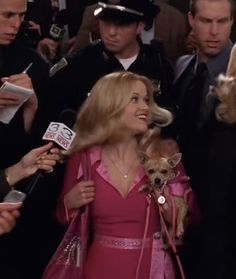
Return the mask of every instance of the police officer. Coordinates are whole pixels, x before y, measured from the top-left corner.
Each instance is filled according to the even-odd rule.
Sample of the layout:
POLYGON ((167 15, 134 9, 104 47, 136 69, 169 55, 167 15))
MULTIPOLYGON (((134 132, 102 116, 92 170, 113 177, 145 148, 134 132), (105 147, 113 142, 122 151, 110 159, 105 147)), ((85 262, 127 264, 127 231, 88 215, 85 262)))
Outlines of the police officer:
POLYGON ((154 17, 160 8, 147 0, 120 0, 113 4, 99 3, 99 7, 95 11, 95 15, 98 21, 101 40, 91 44, 87 47, 79 51, 69 60, 67 65, 62 69, 60 65, 54 67, 53 76, 50 81, 52 87, 48 96, 51 100, 53 104, 50 108, 52 114, 53 109, 55 120, 63 108, 71 108, 77 110, 86 98, 89 91, 97 80, 104 75, 116 71, 122 71, 126 70, 147 76, 152 80, 155 88, 155 99, 157 103, 163 106, 168 106, 169 96, 169 88, 172 82, 172 69, 170 65, 163 56, 159 48, 155 46, 144 45, 139 36, 144 29, 146 20, 154 17))

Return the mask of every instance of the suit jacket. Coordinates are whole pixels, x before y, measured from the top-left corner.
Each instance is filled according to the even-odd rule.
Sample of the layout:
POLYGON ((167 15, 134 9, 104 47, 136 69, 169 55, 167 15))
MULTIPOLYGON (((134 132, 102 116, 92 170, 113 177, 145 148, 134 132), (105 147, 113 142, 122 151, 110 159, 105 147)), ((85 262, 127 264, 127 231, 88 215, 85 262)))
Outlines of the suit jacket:
POLYGON ((197 63, 197 55, 187 55, 180 57, 176 64, 174 85, 172 95, 176 108, 176 129, 177 137, 179 140, 180 148, 182 148, 183 158, 188 175, 192 178, 193 186, 198 187, 205 181, 203 173, 207 170, 204 165, 206 161, 201 159, 208 157, 208 150, 210 147, 213 139, 212 136, 216 121, 214 111, 217 101, 211 88, 216 85, 218 75, 223 72, 225 72, 227 67, 231 49, 232 49, 232 44, 230 41, 221 52, 221 53, 207 62, 207 76, 202 89, 204 97, 201 107, 200 114, 198 121, 198 125, 195 129, 194 135, 187 127, 191 127, 190 123, 186 125, 188 121, 184 115, 184 109, 183 105, 186 99, 186 95, 188 92, 188 86, 191 82, 195 71, 195 66, 197 63), (199 172, 203 172, 201 176, 199 176, 199 172))
MULTIPOLYGON (((207 91, 210 98, 211 105, 202 126, 197 131, 193 138, 188 130, 179 128, 184 126, 181 122, 177 123, 177 127, 180 150, 183 155, 183 160, 187 173, 190 177, 190 182, 192 187, 195 191, 202 213, 202 221, 198 229, 196 229, 190 234, 186 240, 188 244, 184 248, 182 258, 185 265, 186 277, 191 279, 200 278, 216 278, 221 279, 226 278, 230 278, 230 272, 233 272, 234 268, 235 257, 230 259, 231 255, 235 255, 236 247, 231 245, 234 241, 235 230, 232 231, 231 223, 236 219, 231 216, 235 210, 235 169, 235 150, 234 146, 235 138, 235 126, 233 127, 217 122, 215 118, 214 111, 216 104, 214 95, 207 91)), ((188 55, 180 58, 176 64, 173 97, 175 99, 177 110, 177 117, 181 115, 182 105, 181 100, 183 100, 188 92, 183 84, 192 80, 189 77, 194 70, 197 60, 196 55, 188 55)), ((206 82, 205 90, 216 84, 216 79, 219 73, 226 71, 232 45, 230 41, 219 55, 209 60, 207 64, 208 68, 208 79, 206 82)), ((183 122, 187 119, 181 119, 183 122)))
MULTIPOLYGON (((188 30, 188 26, 187 21, 184 15, 175 8, 169 5, 158 0, 157 3, 160 7, 160 11, 156 17, 154 21, 154 28, 155 32, 154 37, 162 41, 163 43, 165 52, 167 57, 170 61, 175 62, 178 57, 184 54, 184 40, 188 30)), ((94 11, 99 5, 95 4, 86 7, 83 16, 81 25, 77 35, 77 45, 78 49, 84 48, 86 46, 93 40, 99 39, 99 32, 98 28, 97 21, 94 15, 94 11)))

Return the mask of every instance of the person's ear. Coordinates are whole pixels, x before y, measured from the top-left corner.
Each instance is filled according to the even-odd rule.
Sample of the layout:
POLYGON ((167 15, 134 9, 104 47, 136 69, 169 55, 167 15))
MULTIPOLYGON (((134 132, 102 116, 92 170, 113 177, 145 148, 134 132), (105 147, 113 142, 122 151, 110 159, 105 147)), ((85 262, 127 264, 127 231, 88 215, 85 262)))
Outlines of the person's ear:
POLYGON ((145 23, 141 21, 141 22, 138 23, 137 28, 137 35, 139 35, 143 32, 145 27, 145 23))
POLYGON ((194 22, 194 18, 191 12, 188 12, 188 21, 191 28, 193 27, 194 22))

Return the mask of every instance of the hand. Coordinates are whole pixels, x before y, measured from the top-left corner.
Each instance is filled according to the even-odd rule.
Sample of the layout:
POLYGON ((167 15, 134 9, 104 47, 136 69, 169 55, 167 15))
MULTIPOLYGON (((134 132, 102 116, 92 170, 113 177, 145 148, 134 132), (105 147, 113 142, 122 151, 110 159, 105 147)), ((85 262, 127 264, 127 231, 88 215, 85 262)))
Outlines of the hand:
POLYGON ((20 162, 23 171, 23 168, 28 177, 29 176, 33 174, 38 170, 40 169, 49 172, 53 171, 53 168, 60 159, 60 150, 57 148, 53 148, 53 143, 49 143, 43 146, 32 150, 23 157, 20 162))
POLYGON ((7 81, 13 84, 29 89, 33 89, 32 83, 30 77, 26 74, 21 73, 19 74, 12 75, 8 77, 4 77, 0 80, 3 82, 7 81))
POLYGON ((40 25, 36 23, 33 21, 28 21, 28 29, 31 30, 37 31, 38 35, 41 36, 41 30, 40 25))
POLYGON ((10 92, 2 91, 0 94, 0 109, 3 108, 5 108, 9 106, 16 106, 20 104, 20 100, 18 96, 15 94, 10 92))
POLYGON ((22 203, 0 203, 0 235, 10 232, 15 225, 16 224, 16 220, 20 215, 19 209, 22 205, 22 203))
MULTIPOLYGON (((13 75, 9 77, 4 77, 0 80, 4 83, 6 81, 7 81, 16 85, 31 89, 32 89, 32 85, 31 80, 26 74, 20 74, 16 75, 13 75)), ((19 97, 15 94, 11 92, 6 91, 2 91, 0 95, 0 108, 3 108, 9 106, 15 105, 19 105, 20 101, 19 102, 19 97)))
POLYGON ((55 59, 57 51, 57 49, 59 46, 59 42, 57 42, 49 38, 43 38, 38 44, 37 51, 46 62, 49 63, 55 59))
MULTIPOLYGON (((24 110, 23 114, 25 131, 29 133, 34 117, 38 107, 38 100, 36 95, 34 94, 25 102, 24 106, 24 110)), ((19 74, 13 75, 9 77, 5 77, 1 79, 3 83, 4 82, 7 81, 13 84, 29 89, 33 89, 33 86, 30 77, 26 74, 21 74, 23 73, 19 74)), ((6 91, 6 92, 9 96, 10 93, 13 97, 13 93, 9 92, 6 91)), ((18 101, 19 104, 19 99, 17 99, 18 101)))
POLYGON ((64 199, 65 205, 68 210, 73 209, 81 208, 83 206, 93 201, 94 200, 95 192, 94 182, 92 181, 82 181, 78 183, 71 189, 71 191, 66 194, 64 199))
POLYGON ((60 152, 58 148, 53 148, 53 143, 49 143, 43 146, 32 150, 23 157, 20 162, 19 162, 11 167, 8 168, 4 171, 7 173, 7 177, 9 185, 13 185, 17 182, 24 178, 31 176, 39 170, 43 170, 49 172, 53 171, 53 168, 60 159, 60 152))

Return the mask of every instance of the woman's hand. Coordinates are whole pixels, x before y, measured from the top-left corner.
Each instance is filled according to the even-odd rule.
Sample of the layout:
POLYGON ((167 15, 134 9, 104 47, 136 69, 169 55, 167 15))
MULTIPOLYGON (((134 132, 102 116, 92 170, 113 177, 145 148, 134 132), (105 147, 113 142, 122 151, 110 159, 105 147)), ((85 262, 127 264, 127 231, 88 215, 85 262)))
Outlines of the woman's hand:
POLYGON ((47 172, 52 172, 53 168, 60 159, 60 151, 58 148, 54 148, 52 143, 49 143, 43 146, 32 150, 23 157, 20 162, 22 170, 24 169, 25 171, 26 176, 29 176, 33 174, 37 171, 39 170, 43 170, 47 172))
POLYGON ((94 182, 92 181, 82 181, 78 183, 71 189, 71 191, 66 194, 64 200, 65 205, 68 210, 72 209, 76 209, 80 208, 85 205, 93 201, 94 200, 95 192, 94 182))
POLYGON ((57 148, 53 148, 53 143, 49 143, 43 146, 32 150, 28 153, 16 164, 6 169, 5 171, 7 175, 8 184, 13 185, 17 182, 22 179, 30 176, 37 172, 39 170, 43 170, 47 172, 52 172, 53 168, 60 159, 60 150, 57 148))
POLYGON ((0 203, 0 235, 10 232, 15 225, 16 224, 16 220, 20 215, 19 209, 22 205, 22 203, 0 203))

